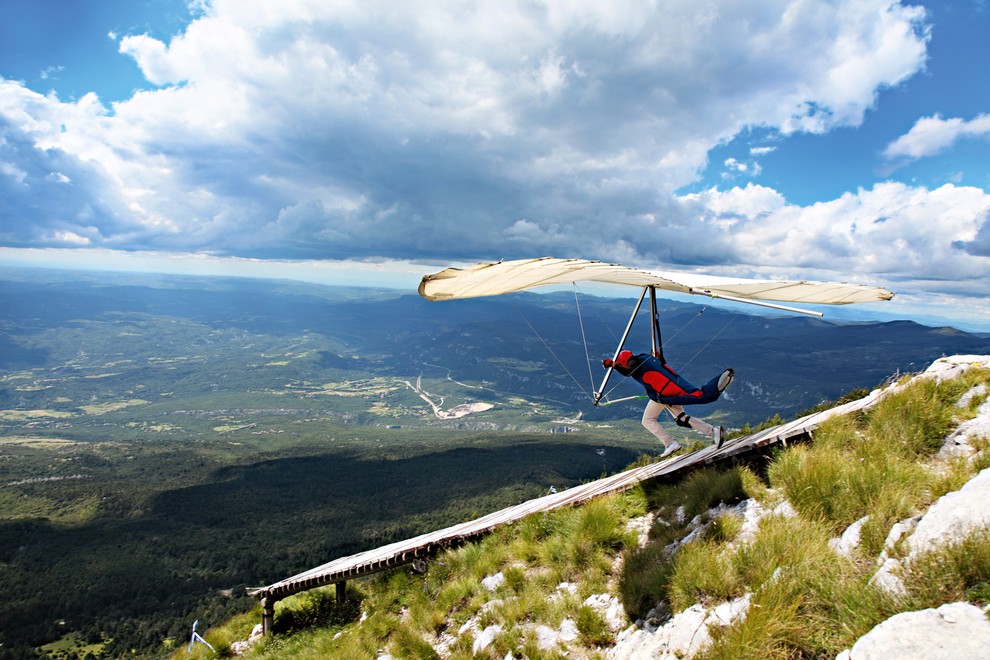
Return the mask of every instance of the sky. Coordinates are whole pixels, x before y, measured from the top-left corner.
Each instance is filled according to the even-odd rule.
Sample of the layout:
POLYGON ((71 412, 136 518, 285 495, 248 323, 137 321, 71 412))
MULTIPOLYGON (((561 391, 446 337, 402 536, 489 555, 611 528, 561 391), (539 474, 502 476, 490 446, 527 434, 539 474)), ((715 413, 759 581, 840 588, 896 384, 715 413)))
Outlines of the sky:
POLYGON ((320 282, 415 287, 421 275, 450 265, 541 256, 597 259, 640 267, 742 277, 846 281, 884 286, 898 294, 891 302, 866 306, 864 316, 905 318, 990 333, 990 0, 895 2, 888 0, 508 0, 485 3, 455 0, 0 0, 0 264, 80 267, 285 277, 320 282))

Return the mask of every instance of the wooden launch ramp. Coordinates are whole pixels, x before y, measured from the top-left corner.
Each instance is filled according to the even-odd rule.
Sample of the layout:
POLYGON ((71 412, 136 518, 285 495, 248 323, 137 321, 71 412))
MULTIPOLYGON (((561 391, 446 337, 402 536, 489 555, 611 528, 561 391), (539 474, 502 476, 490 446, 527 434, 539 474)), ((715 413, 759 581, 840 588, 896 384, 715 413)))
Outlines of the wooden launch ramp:
POLYGON ((294 594, 318 587, 335 584, 338 601, 342 600, 347 581, 429 557, 444 549, 455 547, 483 536, 498 527, 518 521, 531 514, 579 504, 600 496, 625 490, 642 481, 673 474, 761 450, 776 444, 786 445, 789 440, 807 439, 822 422, 832 417, 870 407, 879 399, 881 392, 877 390, 866 397, 749 435, 728 440, 718 450, 713 446, 637 468, 535 499, 450 527, 332 561, 267 586, 252 590, 250 594, 260 598, 263 611, 263 626, 266 634, 271 631, 275 602, 294 594))

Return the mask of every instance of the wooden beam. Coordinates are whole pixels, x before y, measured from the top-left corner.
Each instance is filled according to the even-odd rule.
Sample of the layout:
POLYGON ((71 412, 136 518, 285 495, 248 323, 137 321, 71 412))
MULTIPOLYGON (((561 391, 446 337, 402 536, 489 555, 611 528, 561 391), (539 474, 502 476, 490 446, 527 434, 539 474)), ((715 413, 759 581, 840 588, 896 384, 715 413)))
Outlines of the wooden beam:
POLYGON ((709 446, 689 454, 680 455, 532 500, 450 527, 347 557, 340 558, 281 581, 248 592, 261 599, 263 611, 263 628, 268 635, 272 628, 275 601, 317 587, 335 584, 338 603, 345 597, 346 581, 430 557, 443 550, 455 547, 482 537, 499 527, 522 519, 532 514, 581 504, 597 497, 627 489, 642 481, 670 475, 703 465, 733 459, 744 454, 761 451, 770 446, 808 439, 821 422, 834 416, 871 407, 883 394, 878 389, 862 399, 792 421, 746 436, 729 440, 720 448, 709 446))

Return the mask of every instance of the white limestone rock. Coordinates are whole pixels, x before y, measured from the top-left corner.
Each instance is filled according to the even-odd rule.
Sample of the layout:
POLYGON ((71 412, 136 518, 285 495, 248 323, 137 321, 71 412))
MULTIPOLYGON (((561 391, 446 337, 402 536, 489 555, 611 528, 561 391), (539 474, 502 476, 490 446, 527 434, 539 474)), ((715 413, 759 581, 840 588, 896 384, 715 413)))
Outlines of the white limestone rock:
POLYGON ((760 522, 769 512, 760 502, 754 499, 748 499, 736 506, 736 511, 742 516, 743 520, 739 533, 733 541, 733 544, 744 544, 748 543, 754 539, 759 527, 760 522))
POLYGON ((920 522, 922 515, 911 517, 894 524, 891 528, 885 541, 884 547, 878 560, 878 564, 882 564, 888 559, 889 555, 894 549, 898 542, 912 533, 920 522))
POLYGON ((694 657, 711 643, 709 629, 713 626, 726 626, 744 617, 749 608, 750 594, 708 610, 698 603, 672 617, 667 623, 652 633, 643 628, 627 635, 608 652, 606 656, 609 660, 642 660, 651 659, 670 660, 694 657))
POLYGON ((990 356, 984 355, 955 355, 940 358, 931 364, 921 376, 926 377, 933 377, 938 382, 958 378, 972 367, 990 367, 990 356))
POLYGON ((484 628, 477 636, 476 635, 472 648, 472 652, 476 654, 486 649, 497 637, 502 631, 502 626, 497 624, 484 628))
POLYGON ((482 579, 481 584, 489 591, 494 591, 505 582, 505 578, 503 573, 499 572, 495 574, 482 579))
POLYGON ((944 605, 938 608, 898 614, 879 624, 855 643, 852 648, 839 656, 849 660, 955 660, 962 659, 973 660, 990 659, 990 622, 981 609, 968 603, 961 602, 944 605))
POLYGON ((646 515, 631 519, 626 524, 626 530, 631 531, 636 533, 638 546, 642 548, 646 545, 649 539, 649 532, 655 522, 656 518, 655 513, 651 512, 646 515))
POLYGON ((585 600, 583 604, 596 610, 601 614, 609 628, 613 632, 617 632, 623 629, 628 624, 623 606, 617 597, 604 593, 590 596, 585 600))
POLYGON ((871 579, 871 583, 896 596, 904 596, 906 592, 903 584, 897 575, 902 563, 889 557, 889 553, 896 543, 906 534, 907 555, 903 561, 908 564, 912 559, 925 552, 961 541, 969 534, 982 528, 990 528, 990 471, 989 467, 979 473, 959 490, 946 494, 933 504, 923 516, 902 521, 893 526, 885 544, 885 548, 878 559, 881 566, 871 579))
POLYGON ((959 400, 956 405, 960 408, 964 408, 968 406, 973 399, 987 396, 987 385, 980 383, 965 393, 959 400))
POLYGON ((263 637, 263 627, 260 623, 255 625, 250 634, 248 640, 242 641, 236 641, 230 644, 230 650, 233 655, 242 655, 248 651, 255 643, 263 637))
POLYGON ((542 624, 527 629, 532 630, 535 635, 537 646, 543 650, 548 650, 556 648, 560 644, 565 645, 578 639, 580 633, 575 622, 570 619, 564 619, 558 629, 554 629, 542 624))
POLYGON ((839 538, 830 540, 829 545, 837 554, 848 557, 859 547, 861 532, 863 526, 870 517, 865 516, 848 526, 839 538))
POLYGON ((979 473, 959 490, 946 494, 937 500, 922 517, 916 528, 907 541, 911 556, 916 555, 941 545, 957 542, 976 529, 990 527, 990 467, 979 473))
MULTIPOLYGON (((978 407, 974 418, 964 421, 946 438, 937 456, 943 460, 959 456, 970 456, 976 452, 976 448, 972 444, 973 440, 980 438, 990 438, 990 398, 978 407)), ((968 405, 967 401, 974 396, 983 396, 986 392, 986 385, 981 385, 973 388, 959 400, 958 405, 963 406, 968 405)))
POLYGON ((899 598, 903 598, 907 595, 907 591, 899 575, 902 565, 900 561, 896 559, 887 557, 883 562, 880 567, 870 579, 869 584, 878 588, 886 593, 899 598))
POLYGON ((557 601, 563 599, 568 595, 573 595, 577 593, 578 588, 577 584, 569 582, 563 582, 558 584, 554 592, 550 595, 549 599, 552 601, 557 601))

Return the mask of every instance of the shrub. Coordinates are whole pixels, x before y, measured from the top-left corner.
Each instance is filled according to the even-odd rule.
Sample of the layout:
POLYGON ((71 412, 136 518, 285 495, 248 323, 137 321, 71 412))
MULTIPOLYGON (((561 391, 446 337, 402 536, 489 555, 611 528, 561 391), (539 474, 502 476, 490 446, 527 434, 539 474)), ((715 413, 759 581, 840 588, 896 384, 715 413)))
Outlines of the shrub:
POLYGON ((781 489, 785 497, 800 514, 812 519, 827 520, 836 523, 836 530, 850 516, 848 512, 839 509, 846 505, 849 486, 847 480, 848 468, 841 451, 801 445, 780 453, 767 471, 772 487, 781 489))
POLYGON ((712 468, 703 468, 692 472, 683 480, 674 485, 650 483, 643 485, 644 495, 648 502, 651 510, 669 514, 677 505, 683 505, 688 520, 721 502, 729 503, 739 501, 746 496, 743 484, 742 468, 719 470, 712 468))
POLYGON ((946 603, 965 600, 985 605, 990 603, 990 529, 983 529, 968 536, 958 543, 942 547, 925 553, 914 559, 904 570, 905 583, 908 587, 913 606, 919 608, 935 607, 946 603))
POLYGON ((742 517, 738 515, 726 513, 718 516, 712 521, 711 525, 705 534, 704 538, 718 544, 726 543, 734 539, 741 530, 743 523, 742 517))
POLYGON ((343 603, 338 604, 333 590, 326 588, 308 592, 297 597, 293 603, 285 603, 276 612, 273 622, 273 632, 277 634, 286 634, 308 628, 319 627, 343 626, 357 619, 360 614, 361 597, 355 589, 349 589, 343 603))
POLYGON ((643 548, 634 547, 626 550, 623 554, 623 567, 618 584, 620 599, 626 612, 630 619, 635 619, 645 615, 647 610, 665 597, 673 570, 673 561, 664 553, 662 544, 650 542, 643 548))
POLYGON ((697 602, 708 602, 725 600, 741 594, 741 584, 732 564, 716 543, 704 541, 696 541, 681 548, 674 561, 674 566, 668 589, 668 598, 674 611, 683 610, 697 602))
POLYGON ((680 490, 681 500, 689 519, 720 503, 730 503, 740 501, 745 495, 739 469, 721 470, 706 468, 691 473, 684 481, 680 490))
POLYGON ((439 660, 440 656, 428 641, 408 624, 400 623, 392 633, 389 647, 393 656, 413 660, 439 660))
POLYGON ((868 578, 854 563, 839 557, 829 548, 830 528, 823 523, 794 518, 771 516, 765 520, 752 544, 741 548, 732 556, 732 562, 741 579, 753 592, 750 609, 745 619, 717 634, 709 656, 721 658, 733 657, 748 658, 832 657, 894 611, 890 599, 869 585, 868 578))
POLYGON ((918 458, 938 450, 954 423, 954 403, 964 391, 959 381, 950 381, 937 385, 933 379, 916 380, 896 395, 883 397, 869 413, 868 432, 877 440, 881 442, 891 451, 898 451, 911 458, 918 458))
POLYGON ((595 609, 583 604, 578 610, 575 620, 576 627, 581 636, 582 643, 586 646, 601 646, 612 643, 613 636, 604 617, 595 609))
MULTIPOLYGON (((878 424, 871 415, 865 423, 849 415, 824 422, 816 434, 816 444, 796 447, 781 453, 767 472, 772 486, 779 488, 799 513, 808 518, 827 522, 834 533, 839 533, 855 521, 869 514, 869 518, 861 533, 862 552, 870 556, 879 553, 891 524, 906 516, 931 496, 932 475, 916 463, 916 456, 907 456, 900 448, 891 448, 884 439, 862 430, 865 424, 872 429, 878 424)), ((888 410, 883 415, 893 414, 888 410)))

